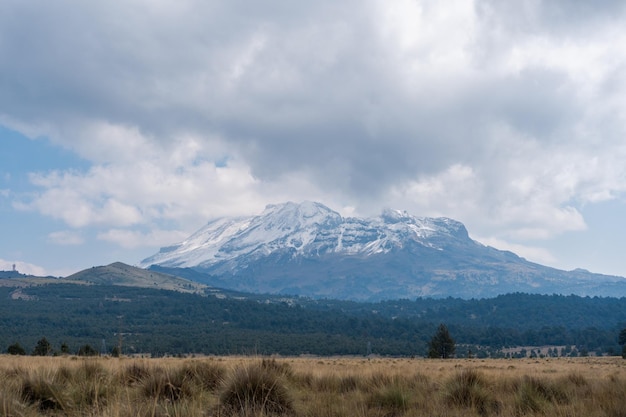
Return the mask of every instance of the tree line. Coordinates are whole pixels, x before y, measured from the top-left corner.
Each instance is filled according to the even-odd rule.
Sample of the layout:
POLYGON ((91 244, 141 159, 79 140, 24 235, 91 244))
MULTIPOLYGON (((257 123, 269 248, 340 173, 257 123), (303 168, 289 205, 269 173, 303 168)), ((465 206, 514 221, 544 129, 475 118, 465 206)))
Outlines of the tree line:
MULTIPOLYGON (((456 349, 456 342, 452 337, 446 325, 441 323, 428 343, 428 357, 446 359, 455 357, 456 349)), ((58 352, 54 350, 47 338, 40 338, 31 353, 34 356, 63 355, 67 355, 71 354, 69 347, 66 343, 62 343, 58 352)), ((554 357, 563 356, 578 356, 578 352, 574 350, 567 348, 562 348, 560 353, 556 348, 548 348, 548 356, 554 357)), ((99 352, 87 343, 80 347, 76 353, 79 356, 98 356, 100 353, 107 354, 107 352, 99 352)), ((17 341, 7 348, 7 353, 11 355, 27 355, 26 351, 17 341)), ((622 357, 626 360, 626 327, 620 331, 618 338, 618 342, 622 347, 622 357)), ((114 346, 108 354, 114 357, 119 357, 121 353, 118 346, 114 346)), ((519 357, 526 357, 528 352, 522 350, 519 357)), ((530 354, 530 358, 538 356, 533 349, 530 354)), ((372 346, 368 344, 368 355, 372 346)), ((471 357, 471 351, 469 351, 467 356, 471 357)), ((582 352, 582 356, 586 356, 586 352, 582 352)))
MULTIPOLYGON (((60 348, 57 352, 45 336, 38 340, 31 353, 32 356, 67 355, 72 354, 69 347, 66 343, 61 343, 60 348)), ((84 344, 79 347, 75 354, 79 356, 98 356, 100 353, 89 344, 84 344)), ((7 347, 6 353, 10 355, 27 355, 27 351, 22 346, 19 342, 15 342, 7 347)), ((119 356, 114 348, 111 353, 114 356, 119 356)))
MULTIPOLYGON (((9 346, 19 340, 21 346, 36 346, 44 334, 49 340, 62 341, 74 355, 84 346, 115 346, 122 345, 121 353, 148 353, 155 356, 193 353, 214 354, 281 354, 358 355, 370 353, 398 356, 429 356, 432 336, 443 322, 458 345, 464 345, 457 355, 466 355, 501 356, 503 348, 518 346, 567 346, 569 351, 619 355, 624 348, 619 330, 626 327, 626 299, 612 299, 514 294, 485 300, 425 299, 367 303, 260 296, 218 298, 159 290, 113 286, 84 286, 68 284, 56 284, 24 289, 32 300, 11 300, 10 288, 0 287, 0 317, 0 346, 9 346)), ((53 352, 65 354, 62 347, 53 352)))

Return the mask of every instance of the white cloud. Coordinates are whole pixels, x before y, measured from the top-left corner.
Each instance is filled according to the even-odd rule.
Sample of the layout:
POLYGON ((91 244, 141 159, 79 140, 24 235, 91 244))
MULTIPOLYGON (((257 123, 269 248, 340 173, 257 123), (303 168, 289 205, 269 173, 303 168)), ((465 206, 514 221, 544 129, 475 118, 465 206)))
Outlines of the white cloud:
POLYGON ((35 210, 54 218, 60 219, 72 227, 83 227, 100 224, 124 226, 128 226, 139 223, 142 217, 140 211, 135 207, 127 203, 123 203, 115 198, 102 193, 103 190, 98 188, 98 181, 103 179, 93 175, 93 170, 88 177, 84 177, 78 173, 69 172, 61 175, 55 172, 47 176, 38 174, 31 177, 33 183, 45 189, 42 193, 34 197, 32 201, 27 203, 22 202, 15 204, 16 208, 27 210, 35 210))
POLYGON ((154 246, 164 246, 169 245, 175 242, 181 241, 188 236, 188 233, 177 231, 172 231, 154 230, 148 233, 144 233, 125 229, 112 229, 98 234, 98 239, 116 244, 122 247, 132 249, 139 247, 154 246))
POLYGON ((79 233, 75 231, 71 230, 64 230, 60 231, 53 232, 48 235, 48 239, 53 243, 61 245, 80 245, 85 242, 84 237, 79 233))
POLYGON ((624 196, 626 190, 625 93, 626 16, 620 2, 606 2, 590 8, 578 3, 521 1, 516 3, 482 0, 445 3, 418 1, 316 2, 296 5, 271 1, 261 7, 238 1, 209 3, 191 0, 156 4, 130 0, 99 4, 60 2, 32 5, 11 1, 0 4, 0 90, 0 122, 32 137, 45 136, 92 162, 86 171, 37 172, 30 177, 40 193, 22 197, 16 207, 34 210, 77 229, 96 226, 101 239, 132 247, 163 240, 144 231, 148 229, 190 232, 210 217, 259 212, 266 203, 288 200, 319 200, 348 212, 369 214, 389 205, 421 215, 442 215, 458 218, 479 234, 504 242, 545 239, 587 227, 579 207, 624 196))
POLYGON ((541 247, 536 247, 513 243, 500 239, 492 237, 481 238, 479 237, 474 239, 485 245, 493 247, 502 250, 508 250, 532 262, 548 265, 554 264, 556 262, 556 258, 546 249, 541 247))
POLYGON ((84 227, 93 225, 130 226, 147 223, 160 219, 175 219, 183 221, 191 217, 195 220, 200 216, 207 218, 212 215, 242 212, 249 210, 245 203, 252 203, 257 197, 254 192, 254 180, 246 170, 235 161, 229 161, 226 166, 218 167, 213 162, 200 159, 192 163, 177 162, 177 153, 169 154, 164 149, 158 160, 137 160, 133 164, 114 163, 93 166, 88 172, 74 172, 39 174, 31 176, 33 183, 44 189, 29 202, 21 204, 21 208, 32 209, 62 220, 73 227, 84 227))

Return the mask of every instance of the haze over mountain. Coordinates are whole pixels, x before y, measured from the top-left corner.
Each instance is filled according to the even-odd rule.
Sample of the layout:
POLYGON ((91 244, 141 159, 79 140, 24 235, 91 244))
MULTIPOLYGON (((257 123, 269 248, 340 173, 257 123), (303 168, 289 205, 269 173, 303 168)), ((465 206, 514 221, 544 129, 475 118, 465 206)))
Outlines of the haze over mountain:
POLYGON ((470 238, 464 225, 454 219, 417 217, 399 210, 385 210, 380 216, 371 218, 344 217, 320 203, 306 202, 300 204, 289 203, 268 206, 259 216, 239 217, 225 217, 214 220, 182 242, 162 249, 156 254, 142 261, 141 266, 190 278, 204 283, 239 291, 301 295, 342 299, 371 300, 424 297, 490 297, 513 292, 615 296, 626 296, 626 278, 589 273, 585 270, 564 271, 529 262, 513 253, 486 246, 470 238))

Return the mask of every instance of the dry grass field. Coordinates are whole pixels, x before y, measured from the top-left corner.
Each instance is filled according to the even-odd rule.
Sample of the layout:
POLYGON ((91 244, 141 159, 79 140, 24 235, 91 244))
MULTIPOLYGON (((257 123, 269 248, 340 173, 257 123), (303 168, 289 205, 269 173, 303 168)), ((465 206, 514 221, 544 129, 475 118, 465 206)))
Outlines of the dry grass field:
POLYGON ((490 359, 438 360, 416 359, 214 357, 181 359, 165 359, 46 357, 24 357, 0 356, 0 415, 5 416, 192 416, 291 416, 324 417, 355 416, 372 417, 395 416, 402 417, 509 416, 626 417, 626 361, 618 357, 497 360, 490 359))

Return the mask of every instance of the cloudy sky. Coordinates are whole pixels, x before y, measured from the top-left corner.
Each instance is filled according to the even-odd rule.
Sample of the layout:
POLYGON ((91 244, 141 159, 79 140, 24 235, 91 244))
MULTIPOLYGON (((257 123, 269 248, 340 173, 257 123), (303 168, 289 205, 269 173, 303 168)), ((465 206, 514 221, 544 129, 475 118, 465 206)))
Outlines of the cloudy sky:
POLYGON ((216 216, 260 213, 267 203, 317 200, 345 215, 373 216, 388 206, 420 216, 448 216, 464 222, 474 239, 551 266, 626 276, 626 135, 626 9, 623 1, 542 0, 499 1, 319 0, 315 2, 214 0, 110 0, 105 2, 2 0, 0 10, 0 270, 16 263, 20 271, 61 275, 120 260, 134 265, 165 245, 179 241, 216 216))

